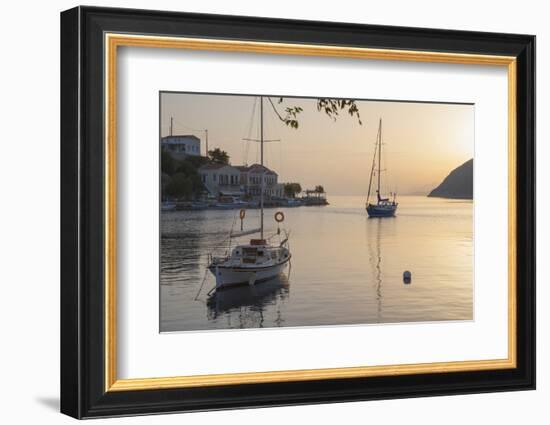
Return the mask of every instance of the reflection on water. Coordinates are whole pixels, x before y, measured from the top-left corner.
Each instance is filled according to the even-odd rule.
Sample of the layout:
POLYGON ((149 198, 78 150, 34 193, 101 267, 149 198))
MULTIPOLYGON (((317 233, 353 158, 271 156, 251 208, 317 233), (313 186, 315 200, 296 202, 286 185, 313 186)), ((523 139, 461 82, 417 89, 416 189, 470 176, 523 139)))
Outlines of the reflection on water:
MULTIPOLYGON (((293 256, 290 274, 254 285, 225 290, 208 297, 207 293, 214 285, 214 279, 206 269, 209 252, 221 254, 229 249, 228 234, 238 212, 218 210, 166 212, 161 217, 161 279, 160 283, 161 331, 173 331, 351 324, 471 319, 473 282, 472 202, 401 196, 398 215, 393 219, 367 218, 361 197, 332 197, 327 207, 301 207, 284 210, 286 227, 291 230, 290 246, 293 256), (401 277, 404 270, 412 271, 412 284, 405 285, 401 277)), ((255 227, 257 211, 250 210, 245 226, 255 227)), ((272 216, 267 209, 266 218, 272 216)))
POLYGON ((289 297, 289 283, 287 277, 282 274, 279 277, 263 282, 257 284, 253 286, 245 285, 216 292, 208 298, 207 304, 208 310, 207 316, 208 320, 227 319, 227 328, 260 328, 264 327, 264 311, 267 306, 274 306, 276 313, 276 317, 272 326, 283 326, 285 322, 281 313, 281 308, 289 297))
POLYGON ((375 284, 375 288, 377 309, 377 322, 380 322, 382 307, 382 289, 381 266, 382 259, 380 245, 380 232, 382 220, 392 220, 396 217, 390 217, 388 218, 369 218, 369 220, 373 220, 377 222, 375 229, 375 236, 373 239, 373 243, 368 244, 369 250, 369 260, 371 265, 370 269, 372 270, 373 276, 372 280, 375 284))

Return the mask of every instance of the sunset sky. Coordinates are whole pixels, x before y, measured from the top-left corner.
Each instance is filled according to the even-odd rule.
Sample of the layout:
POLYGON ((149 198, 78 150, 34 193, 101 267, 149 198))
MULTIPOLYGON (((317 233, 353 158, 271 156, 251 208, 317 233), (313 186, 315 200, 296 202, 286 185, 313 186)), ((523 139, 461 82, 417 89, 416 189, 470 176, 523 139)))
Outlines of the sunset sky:
MULTIPOLYGON (((282 141, 264 144, 265 164, 279 174, 279 182, 299 182, 304 190, 322 184, 329 195, 366 195, 379 121, 382 118, 383 166, 387 171, 382 175, 383 191, 395 191, 399 194, 426 194, 441 182, 452 170, 474 156, 474 105, 416 103, 377 101, 357 101, 363 125, 343 111, 335 122, 322 112, 317 112, 315 99, 287 98, 278 106, 276 97, 271 97, 283 116, 285 106, 300 106, 304 110, 298 117, 299 129, 292 129, 279 120, 268 101, 264 99, 264 138, 282 141)), ((228 152, 232 166, 259 162, 259 143, 242 141, 242 138, 259 138, 259 98, 253 96, 189 94, 183 93, 161 93, 161 137, 170 133, 170 116, 174 119, 174 134, 193 134, 201 139, 202 154, 205 154, 204 129, 208 129, 209 149, 219 148, 228 152)))

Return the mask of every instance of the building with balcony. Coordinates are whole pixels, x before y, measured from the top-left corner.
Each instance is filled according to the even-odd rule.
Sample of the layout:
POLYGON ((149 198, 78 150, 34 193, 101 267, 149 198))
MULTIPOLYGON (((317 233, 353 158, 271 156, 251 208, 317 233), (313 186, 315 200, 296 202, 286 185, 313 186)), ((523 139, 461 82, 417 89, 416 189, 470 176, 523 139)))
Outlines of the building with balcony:
POLYGON ((264 194, 265 198, 279 197, 283 197, 283 190, 282 185, 278 184, 278 174, 272 170, 259 164, 254 164, 250 166, 239 166, 233 167, 240 171, 240 182, 246 195, 256 199, 261 195, 262 183, 264 186, 264 194))
POLYGON ((201 150, 201 140, 197 137, 193 135, 170 135, 161 138, 161 148, 171 154, 176 159, 183 159, 188 156, 200 156, 201 150))
POLYGON ((241 184, 241 173, 239 169, 230 165, 214 163, 210 163, 200 167, 198 170, 202 182, 210 195, 214 197, 225 196, 235 196, 242 197, 245 193, 241 184))

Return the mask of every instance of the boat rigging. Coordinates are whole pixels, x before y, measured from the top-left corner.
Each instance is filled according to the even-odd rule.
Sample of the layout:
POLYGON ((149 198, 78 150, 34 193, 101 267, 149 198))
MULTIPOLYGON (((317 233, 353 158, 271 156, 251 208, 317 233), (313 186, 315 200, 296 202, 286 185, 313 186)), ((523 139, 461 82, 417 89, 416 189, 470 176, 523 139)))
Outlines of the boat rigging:
MULTIPOLYGON (((231 232, 230 237, 242 236, 255 233, 260 233, 260 239, 251 239, 248 244, 241 244, 232 249, 229 255, 218 257, 211 256, 209 262, 208 269, 216 278, 216 290, 244 284, 253 285, 258 282, 274 278, 290 263, 291 255, 288 245, 289 234, 285 231, 285 237, 277 246, 270 243, 270 238, 266 240, 264 233, 264 208, 265 186, 265 171, 261 176, 260 205, 260 228, 243 232, 241 225, 241 232, 235 233, 231 232)), ((264 168, 264 143, 272 140, 264 140, 263 111, 264 97, 260 96, 260 137, 261 167, 264 168)), ((279 225, 284 219, 284 214, 277 212, 274 217, 279 225)), ((278 227, 276 235, 280 235, 280 228, 278 227)), ((240 213, 241 221, 245 215, 240 213)))
POLYGON ((370 175, 368 191, 366 205, 366 209, 369 217, 394 217, 398 204, 396 201, 396 193, 390 193, 390 197, 384 199, 381 195, 381 162, 382 140, 382 119, 380 118, 375 148, 370 175), (376 203, 370 203, 370 197, 374 174, 377 166, 376 176, 377 175, 376 203))

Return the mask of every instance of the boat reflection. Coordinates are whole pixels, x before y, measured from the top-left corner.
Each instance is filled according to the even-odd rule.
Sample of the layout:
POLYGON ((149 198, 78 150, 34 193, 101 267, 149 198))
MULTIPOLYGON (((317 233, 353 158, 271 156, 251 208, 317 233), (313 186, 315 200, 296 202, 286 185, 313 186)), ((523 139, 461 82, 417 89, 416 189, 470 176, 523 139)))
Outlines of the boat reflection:
POLYGON ((246 285, 230 288, 216 292, 209 297, 206 304, 208 320, 217 320, 224 318, 234 327, 263 327, 264 317, 264 312, 267 306, 275 306, 276 317, 274 321, 277 326, 283 326, 283 321, 280 309, 285 302, 289 297, 289 280, 286 275, 281 274, 273 279, 258 283, 252 286, 246 285))
POLYGON ((372 280, 375 286, 375 292, 377 312, 376 316, 377 318, 377 322, 381 322, 383 313, 382 308, 383 295, 382 290, 382 264, 381 241, 381 230, 383 218, 372 218, 368 217, 372 220, 376 220, 375 225, 370 227, 371 232, 374 227, 374 235, 370 237, 367 234, 368 240, 368 246, 370 269, 372 272, 372 280))

